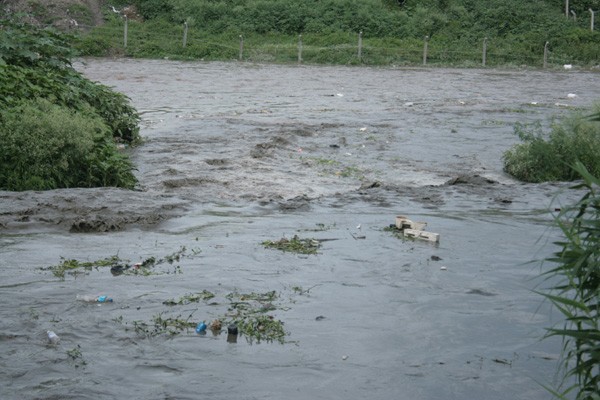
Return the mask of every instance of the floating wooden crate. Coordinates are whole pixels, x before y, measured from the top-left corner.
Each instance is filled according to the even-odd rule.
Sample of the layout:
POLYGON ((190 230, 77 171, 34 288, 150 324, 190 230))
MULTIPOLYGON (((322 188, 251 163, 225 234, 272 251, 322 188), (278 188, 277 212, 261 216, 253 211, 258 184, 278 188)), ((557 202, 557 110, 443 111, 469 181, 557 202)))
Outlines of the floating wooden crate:
POLYGON ((407 229, 412 229, 421 231, 424 230, 427 225, 427 223, 423 222, 416 222, 411 220, 404 216, 396 216, 396 220, 395 224, 397 228, 398 229, 402 230, 407 229))
POLYGON ((439 242, 439 239, 440 235, 436 233, 433 233, 420 230, 412 229, 404 229, 404 236, 406 237, 425 240, 433 242, 439 242))

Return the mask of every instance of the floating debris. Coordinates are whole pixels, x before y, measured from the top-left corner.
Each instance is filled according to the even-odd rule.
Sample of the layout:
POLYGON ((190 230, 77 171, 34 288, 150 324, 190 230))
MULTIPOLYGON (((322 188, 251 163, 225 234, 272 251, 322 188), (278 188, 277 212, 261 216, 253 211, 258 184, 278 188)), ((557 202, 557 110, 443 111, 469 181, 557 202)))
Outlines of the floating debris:
POLYGON ((415 222, 402 215, 398 215, 396 218, 395 223, 384 229, 384 230, 394 232, 397 237, 404 237, 414 239, 421 239, 433 242, 439 242, 440 234, 423 231, 428 224, 425 222, 415 222))
POLYGON ((183 305, 193 303, 197 303, 201 301, 206 301, 211 299, 216 296, 211 292, 204 289, 202 292, 185 295, 181 297, 177 300, 171 299, 164 301, 163 304, 171 306, 178 305, 183 305))
POLYGON ((280 250, 286 252, 292 252, 302 254, 317 254, 317 250, 321 247, 321 242, 315 239, 305 238, 307 239, 302 239, 295 235, 291 239, 283 238, 277 241, 273 241, 269 240, 262 242, 262 245, 267 248, 272 248, 280 250))
MULTIPOLYGON (((94 261, 81 261, 74 259, 67 259, 61 256, 61 262, 57 265, 39 268, 42 270, 51 270, 54 276, 64 279, 66 274, 75 276, 81 274, 87 274, 94 269, 98 269, 106 267, 110 268, 110 272, 115 276, 124 275, 151 275, 160 274, 152 269, 160 264, 166 263, 171 264, 178 262, 186 255, 186 247, 182 246, 180 249, 171 254, 159 259, 152 256, 139 263, 130 264, 129 260, 122 259, 116 255, 94 261)), ((181 268, 177 265, 172 273, 181 273, 181 268)))

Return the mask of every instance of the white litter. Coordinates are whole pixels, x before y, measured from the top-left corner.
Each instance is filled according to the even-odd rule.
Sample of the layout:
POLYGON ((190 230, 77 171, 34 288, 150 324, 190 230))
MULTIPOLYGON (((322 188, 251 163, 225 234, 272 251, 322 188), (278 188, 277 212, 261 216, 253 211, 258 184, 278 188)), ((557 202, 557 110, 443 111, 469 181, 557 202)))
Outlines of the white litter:
POLYGON ((570 92, 567 96, 567 98, 571 98, 570 99, 578 97, 577 96, 577 94, 571 93, 570 92))
POLYGON ((566 64, 563 66, 565 70, 569 70, 572 69, 572 65, 570 64, 566 64))

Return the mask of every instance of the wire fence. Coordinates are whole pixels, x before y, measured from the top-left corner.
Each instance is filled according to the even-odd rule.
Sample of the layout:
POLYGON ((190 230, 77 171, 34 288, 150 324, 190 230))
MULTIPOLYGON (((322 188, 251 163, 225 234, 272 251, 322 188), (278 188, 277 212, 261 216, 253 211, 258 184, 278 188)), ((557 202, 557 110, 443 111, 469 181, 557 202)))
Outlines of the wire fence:
POLYGON ((161 56, 169 58, 210 60, 223 59, 257 62, 307 63, 330 63, 392 65, 447 65, 476 66, 523 65, 543 68, 574 63, 587 64, 552 52, 550 43, 531 45, 528 51, 516 51, 495 45, 494 41, 483 38, 470 48, 463 45, 458 48, 447 47, 447 43, 435 41, 426 36, 421 40, 412 39, 400 40, 364 37, 363 32, 335 36, 331 45, 313 44, 323 39, 315 40, 314 34, 306 37, 300 35, 293 41, 288 35, 284 38, 254 35, 216 36, 189 27, 186 23, 181 26, 153 30, 142 28, 142 24, 134 21, 130 22, 125 18, 120 25, 114 23, 96 27, 81 25, 74 27, 81 41, 90 48, 99 47, 127 56, 154 57, 161 56))

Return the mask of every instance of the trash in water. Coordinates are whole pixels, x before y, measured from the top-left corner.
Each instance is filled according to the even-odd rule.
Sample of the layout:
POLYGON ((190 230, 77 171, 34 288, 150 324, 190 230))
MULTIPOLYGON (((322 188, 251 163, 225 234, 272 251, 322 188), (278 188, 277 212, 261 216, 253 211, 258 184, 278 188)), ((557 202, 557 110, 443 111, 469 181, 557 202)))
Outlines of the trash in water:
POLYGON ((228 326, 228 331, 227 342, 230 343, 237 343, 238 329, 236 325, 234 324, 232 324, 228 326))
POLYGON ((577 96, 577 94, 573 93, 569 93, 567 96, 567 98, 571 98, 570 99, 578 97, 577 96))
POLYGON ((433 242, 439 242, 440 234, 434 233, 424 231, 425 227, 427 226, 427 222, 416 222, 411 220, 405 216, 401 215, 396 216, 395 224, 391 224, 386 230, 402 233, 402 236, 405 237, 425 240, 433 242))
POLYGON ((447 269, 447 267, 443 266, 439 268, 441 269, 439 270, 446 271, 447 269))
POLYGON ((113 299, 108 297, 105 295, 98 296, 86 295, 78 295, 76 296, 77 300, 90 303, 102 303, 113 302, 113 299))
POLYGON ((233 335, 237 335, 238 333, 238 329, 236 325, 234 324, 230 324, 228 327, 228 334, 233 335))
POLYGON ((198 323, 198 324, 196 327, 196 331, 198 334, 202 334, 206 333, 207 326, 203 320, 202 322, 198 323))
POLYGON ((47 333, 48 339, 51 344, 56 345, 60 342, 60 339, 58 335, 54 332, 50 330, 48 330, 47 333))
POLYGON ((216 319, 212 321, 209 326, 213 333, 220 333, 220 332, 222 328, 222 322, 218 319, 216 319))

